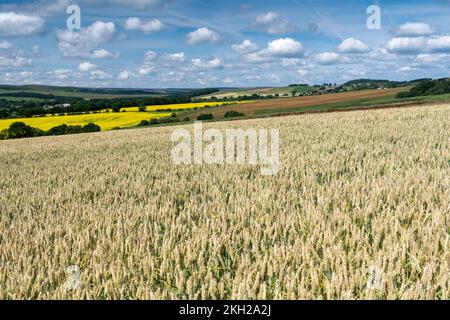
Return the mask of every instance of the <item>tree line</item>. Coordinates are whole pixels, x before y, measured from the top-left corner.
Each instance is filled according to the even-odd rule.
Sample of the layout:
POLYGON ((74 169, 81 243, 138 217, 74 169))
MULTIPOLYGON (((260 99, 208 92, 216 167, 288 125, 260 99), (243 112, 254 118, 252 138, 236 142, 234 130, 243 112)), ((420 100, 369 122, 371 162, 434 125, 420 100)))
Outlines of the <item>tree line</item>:
POLYGON ((422 81, 414 87, 407 92, 400 92, 397 96, 397 98, 403 98, 423 96, 437 95, 448 94, 450 93, 450 79, 446 78, 441 79, 433 80, 426 80, 422 81))
POLYGON ((100 132, 101 130, 100 126, 99 126, 94 123, 90 123, 83 126, 76 125, 78 126, 65 125, 65 124, 54 127, 47 131, 42 130, 29 126, 22 122, 15 122, 10 125, 8 129, 0 131, 0 140, 13 139, 29 138, 33 137, 50 136, 85 133, 100 132))

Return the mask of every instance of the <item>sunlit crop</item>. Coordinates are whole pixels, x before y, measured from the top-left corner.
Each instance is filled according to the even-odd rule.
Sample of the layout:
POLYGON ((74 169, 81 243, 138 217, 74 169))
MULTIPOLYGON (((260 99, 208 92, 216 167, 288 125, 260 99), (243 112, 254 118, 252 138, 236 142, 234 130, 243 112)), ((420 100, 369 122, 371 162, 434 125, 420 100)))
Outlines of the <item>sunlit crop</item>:
POLYGON ((163 118, 172 115, 169 113, 160 113, 128 112, 124 112, 116 113, 110 112, 108 113, 97 113, 78 115, 51 116, 19 119, 6 119, 0 120, 0 131, 7 128, 14 122, 23 122, 28 125, 43 130, 48 130, 52 128, 63 124, 70 125, 85 125, 91 122, 95 123, 100 126, 104 130, 110 130, 117 127, 129 127, 137 125, 143 120, 147 120, 163 118))
MULTIPOLYGON (((234 101, 236 102, 203 102, 195 103, 173 104, 161 105, 147 106, 146 110, 150 112, 161 111, 167 111, 167 110, 171 111, 188 110, 196 108, 200 109, 210 107, 215 107, 232 104, 239 104, 244 102, 234 101)), ((138 111, 138 107, 134 107, 130 108, 125 108, 122 110, 131 111, 138 111)), ((252 101, 245 101, 246 104, 252 101)))
POLYGON ((0 299, 26 298, 31 299, 164 299, 450 299, 450 150, 449 145, 450 105, 398 109, 284 117, 266 119, 204 124, 205 128, 280 128, 282 166, 276 176, 261 176, 258 166, 174 166, 171 161, 171 134, 174 127, 161 127, 68 136, 0 141, 0 299), (80 281, 68 288, 68 271, 79 269, 80 281))

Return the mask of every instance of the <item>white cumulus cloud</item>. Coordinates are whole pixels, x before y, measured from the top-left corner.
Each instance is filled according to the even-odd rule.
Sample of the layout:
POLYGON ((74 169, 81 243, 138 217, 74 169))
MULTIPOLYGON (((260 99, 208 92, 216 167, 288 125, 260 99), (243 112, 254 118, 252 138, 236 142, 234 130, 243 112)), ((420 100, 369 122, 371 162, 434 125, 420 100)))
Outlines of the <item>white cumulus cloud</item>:
POLYGON ((191 45, 199 44, 204 43, 214 43, 219 41, 220 37, 218 33, 205 27, 203 27, 189 33, 187 36, 187 43, 191 45))
POLYGON ((17 12, 0 12, 0 36, 5 37, 28 36, 34 35, 40 33, 44 26, 44 19, 36 15, 16 13, 17 12))
POLYGON ((180 53, 176 53, 168 54, 166 55, 166 59, 172 62, 182 62, 186 61, 186 57, 184 53, 185 52, 178 52, 180 53))
POLYGON ((135 17, 130 17, 132 18, 127 19, 124 26, 126 30, 137 30, 142 32, 146 34, 149 34, 161 31, 165 29, 165 25, 158 19, 155 19, 147 21, 143 21, 139 18, 135 17))
POLYGON ((304 53, 303 45, 299 42, 291 38, 279 38, 281 39, 274 40, 268 43, 267 47, 265 49, 246 55, 247 61, 255 63, 270 61, 276 58, 293 58, 298 57, 303 55, 304 53))
POLYGON ((200 59, 194 59, 193 58, 192 63, 195 67, 211 69, 215 69, 222 68, 223 66, 223 62, 221 59, 217 58, 214 58, 208 61, 204 61, 200 59))
POLYGON ((433 34, 434 32, 433 28, 429 25, 425 23, 405 23, 398 28, 397 32, 397 36, 402 37, 409 37, 424 36, 428 36, 433 34))
POLYGON ((149 50, 150 51, 147 51, 144 57, 144 59, 146 62, 150 62, 154 60, 157 56, 157 53, 153 51, 149 50))
POLYGON ((417 68, 412 67, 408 66, 404 66, 404 67, 399 68, 397 71, 401 73, 405 73, 412 72, 417 70, 417 68))
POLYGON ((420 63, 424 64, 433 63, 437 63, 444 60, 448 60, 450 56, 449 54, 419 54, 416 58, 415 60, 420 63))
POLYGON ((426 39, 422 37, 411 38, 409 37, 399 37, 393 39, 389 41, 386 47, 389 52, 399 53, 404 54, 413 53, 418 53, 424 50, 423 46, 426 44, 426 39))
POLYGON ((272 12, 267 13, 256 17, 255 23, 254 21, 253 26, 256 30, 260 30, 270 34, 282 34, 289 33, 295 31, 295 27, 286 20, 282 18, 279 14, 272 12))
POLYGON ((281 62, 282 66, 285 67, 297 66, 298 65, 301 63, 301 59, 295 58, 283 58, 281 62))
POLYGON ((151 50, 147 51, 144 57, 144 60, 141 66, 138 71, 138 74, 141 76, 145 76, 151 74, 154 70, 154 66, 152 66, 152 64, 157 57, 158 56, 157 53, 151 50))
POLYGON ((59 43, 59 49, 64 56, 68 57, 91 58, 106 58, 116 56, 109 53, 105 50, 97 49, 98 46, 112 41, 117 35, 117 31, 114 22, 108 22, 96 21, 90 26, 79 31, 67 30, 58 30, 57 35, 59 43))
POLYGON ((47 73, 51 78, 55 78, 59 80, 65 80, 71 78, 73 74, 72 70, 68 69, 59 69, 55 70, 47 72, 47 73))
POLYGON ((2 41, 1 43, 0 41, 0 49, 5 50, 13 48, 13 46, 10 42, 6 41, 2 41))
POLYGON ((450 53, 450 38, 449 34, 444 36, 418 37, 400 37, 394 38, 387 43, 386 47, 389 52, 400 54, 413 54, 436 53, 450 53))
POLYGON ((19 56, 12 58, 4 57, 0 56, 0 67, 13 68, 21 68, 32 64, 32 60, 31 59, 20 56, 19 56))
POLYGON ((245 54, 257 51, 258 49, 258 45, 249 40, 245 40, 240 44, 238 44, 232 45, 232 49, 236 52, 240 54, 245 54))
POLYGON ((89 72, 93 70, 97 69, 97 67, 96 65, 89 62, 84 62, 79 64, 78 69, 81 72, 89 72))
POLYGON ((94 70, 90 72, 90 79, 93 80, 108 80, 112 78, 113 77, 109 74, 101 70, 94 70))
POLYGON ((127 80, 131 77, 131 73, 129 71, 125 70, 124 70, 120 72, 117 78, 117 80, 122 81, 127 80))
POLYGON ((341 55, 335 52, 324 52, 316 55, 315 59, 318 64, 325 65, 329 65, 339 63, 339 62, 343 62, 343 59, 341 55))
POLYGON ((450 35, 445 35, 447 36, 440 36, 432 37, 427 40, 427 45, 429 48, 431 53, 432 52, 450 52, 450 35))
POLYGON ((281 38, 283 39, 279 39, 269 42, 267 49, 266 49, 268 54, 275 56, 279 56, 283 57, 290 56, 294 56, 301 53, 303 51, 303 47, 301 43, 293 39, 289 38, 281 38))
POLYGON ((114 54, 104 49, 100 49, 98 50, 94 50, 91 55, 90 57, 94 59, 98 59, 113 58, 118 58, 120 54, 116 53, 114 54))
POLYGON ((138 74, 142 76, 145 76, 150 74, 154 71, 154 67, 149 65, 142 65, 139 69, 138 74))
POLYGON ((349 38, 345 40, 338 46, 338 51, 342 53, 365 53, 370 51, 370 48, 363 42, 357 39, 353 38, 349 38))

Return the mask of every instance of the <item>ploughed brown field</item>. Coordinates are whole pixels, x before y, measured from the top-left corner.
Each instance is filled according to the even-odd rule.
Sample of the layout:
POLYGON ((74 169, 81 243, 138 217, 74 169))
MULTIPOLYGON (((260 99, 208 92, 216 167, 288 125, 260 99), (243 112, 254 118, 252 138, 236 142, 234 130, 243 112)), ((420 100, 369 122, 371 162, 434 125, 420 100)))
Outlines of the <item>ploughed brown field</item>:
MULTIPOLYGON (((286 109, 290 108, 295 109, 303 107, 317 106, 319 105, 355 101, 365 99, 371 99, 393 97, 400 92, 408 91, 408 88, 402 87, 398 88, 381 90, 373 90, 355 91, 332 94, 327 94, 323 95, 302 97, 261 100, 255 102, 236 105, 225 106, 207 111, 212 114, 217 118, 223 117, 227 111, 238 111, 243 113, 247 116, 254 116, 256 111, 264 110, 277 109, 281 108, 286 109)), ((192 114, 193 119, 199 115, 205 113, 205 110, 199 110, 192 114)))

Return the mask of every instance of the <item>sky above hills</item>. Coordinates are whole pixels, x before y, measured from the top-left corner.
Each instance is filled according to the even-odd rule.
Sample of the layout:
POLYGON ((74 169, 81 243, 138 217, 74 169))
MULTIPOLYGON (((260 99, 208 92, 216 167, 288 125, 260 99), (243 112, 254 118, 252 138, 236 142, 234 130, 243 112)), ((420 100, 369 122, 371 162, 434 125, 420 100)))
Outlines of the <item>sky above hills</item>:
POLYGON ((450 0, 419 1, 415 0, 372 1, 276 0, 269 1, 247 0, 208 0, 38 0, 34 1, 0 1, 0 84, 37 84, 106 87, 137 87, 144 88, 181 87, 280 86, 292 83, 339 83, 358 78, 369 78, 403 80, 425 77, 448 77, 450 60, 450 0), (70 5, 78 5, 80 9, 79 20, 76 8, 70 5))

